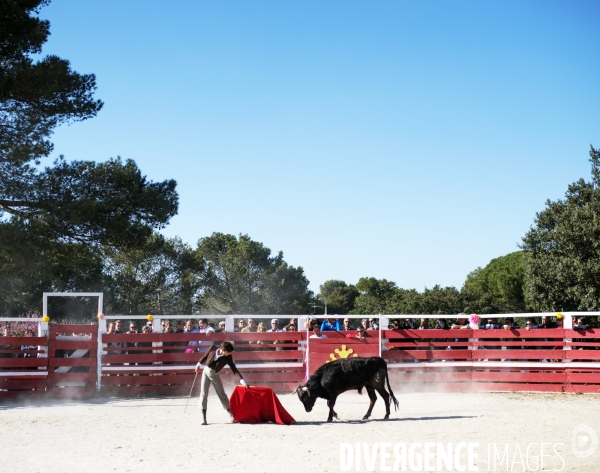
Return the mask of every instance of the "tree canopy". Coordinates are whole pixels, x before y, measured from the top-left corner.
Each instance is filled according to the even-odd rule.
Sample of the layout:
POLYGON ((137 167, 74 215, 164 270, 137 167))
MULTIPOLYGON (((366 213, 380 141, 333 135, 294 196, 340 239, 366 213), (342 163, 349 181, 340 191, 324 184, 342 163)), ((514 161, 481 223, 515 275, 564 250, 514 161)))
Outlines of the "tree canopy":
POLYGON ((505 256, 493 259, 485 268, 477 268, 468 275, 461 291, 465 300, 465 308, 466 312, 487 313, 522 313, 527 311, 527 305, 525 301, 525 254, 521 252, 514 252, 505 256))
POLYGON ((202 286, 203 264, 192 249, 178 238, 168 239, 155 232, 144 244, 134 248, 121 249, 106 248, 104 261, 108 293, 106 299, 107 310, 111 313, 132 314, 192 314, 199 309, 198 296, 202 286))
POLYGON ((526 297, 535 310, 546 311, 592 311, 600 309, 600 151, 591 147, 590 156, 592 180, 588 181, 581 179, 569 185, 564 199, 546 202, 546 209, 536 214, 535 223, 523 238, 522 248, 528 256, 525 261, 526 297))
POLYGON ((338 280, 328 280, 320 286, 320 290, 319 297, 323 302, 327 304, 327 309, 329 314, 336 314, 345 315, 350 313, 354 308, 354 302, 359 293, 355 285, 347 285, 344 281, 338 280))
POLYGON ((236 314, 294 314, 307 313, 312 294, 308 289, 308 282, 301 267, 295 268, 284 261, 282 251, 275 256, 271 256, 271 251, 261 243, 253 241, 247 234, 237 236, 220 233, 214 233, 209 237, 201 239, 196 250, 198 257, 205 263, 204 283, 201 303, 203 313, 236 314))
POLYGON ((133 161, 110 160, 105 163, 78 161, 68 162, 61 157, 41 171, 38 164, 54 149, 50 137, 54 129, 61 124, 85 120, 93 117, 101 110, 103 103, 95 98, 96 80, 94 74, 80 74, 72 70, 68 61, 54 56, 35 59, 49 35, 50 23, 35 16, 48 1, 38 0, 6 0, 0 3, 0 218, 8 216, 28 227, 29 231, 47 239, 92 244, 133 245, 150 237, 153 228, 162 228, 177 211, 178 199, 173 179, 154 184, 146 179, 133 161))

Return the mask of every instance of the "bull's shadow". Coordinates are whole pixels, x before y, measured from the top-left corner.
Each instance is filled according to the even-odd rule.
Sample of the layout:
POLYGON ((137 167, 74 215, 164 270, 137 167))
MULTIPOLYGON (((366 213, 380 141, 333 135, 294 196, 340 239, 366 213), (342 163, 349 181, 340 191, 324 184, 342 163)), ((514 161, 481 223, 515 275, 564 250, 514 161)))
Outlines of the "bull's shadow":
POLYGON ((309 425, 332 424, 361 424, 377 422, 382 422, 386 423, 393 422, 407 422, 424 421, 447 420, 452 420, 476 418, 479 416, 433 416, 431 417, 407 418, 372 419, 364 420, 336 420, 332 422, 322 421, 297 421, 292 425, 309 425))

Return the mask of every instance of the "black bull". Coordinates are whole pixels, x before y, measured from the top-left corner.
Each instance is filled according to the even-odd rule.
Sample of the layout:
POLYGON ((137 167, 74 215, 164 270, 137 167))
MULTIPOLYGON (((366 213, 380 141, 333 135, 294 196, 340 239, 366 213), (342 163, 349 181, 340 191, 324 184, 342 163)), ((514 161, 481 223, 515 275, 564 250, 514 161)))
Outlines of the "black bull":
POLYGON ((369 419, 377 398, 374 391, 378 392, 385 402, 386 412, 384 419, 388 419, 390 414, 390 396, 397 411, 399 404, 390 387, 386 362, 380 357, 371 357, 367 358, 355 357, 357 358, 340 359, 322 365, 310 378, 304 386, 299 386, 293 393, 297 393, 307 412, 311 411, 317 398, 323 398, 327 400, 329 411, 328 422, 332 421, 333 417, 338 417, 334 407, 337 397, 344 392, 356 389, 361 393, 362 387, 366 388, 370 401, 369 408, 363 419, 369 419), (386 390, 386 382, 389 393, 386 390))

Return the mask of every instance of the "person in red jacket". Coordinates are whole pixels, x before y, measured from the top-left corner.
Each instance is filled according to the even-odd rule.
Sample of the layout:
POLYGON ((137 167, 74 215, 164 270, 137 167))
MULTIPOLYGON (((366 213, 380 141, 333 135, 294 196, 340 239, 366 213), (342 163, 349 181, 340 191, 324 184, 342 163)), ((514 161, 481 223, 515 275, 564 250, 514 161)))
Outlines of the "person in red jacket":
POLYGON ((214 345, 204 354, 196 366, 195 372, 199 374, 201 367, 203 370, 201 385, 200 405, 202 409, 203 419, 202 425, 207 425, 206 412, 207 414, 208 393, 212 383, 224 409, 229 413, 232 424, 235 422, 229 406, 229 400, 224 390, 222 382, 220 378, 220 372, 226 364, 229 366, 241 385, 246 385, 245 381, 235 365, 232 355, 234 348, 231 342, 223 341, 220 346, 214 345))

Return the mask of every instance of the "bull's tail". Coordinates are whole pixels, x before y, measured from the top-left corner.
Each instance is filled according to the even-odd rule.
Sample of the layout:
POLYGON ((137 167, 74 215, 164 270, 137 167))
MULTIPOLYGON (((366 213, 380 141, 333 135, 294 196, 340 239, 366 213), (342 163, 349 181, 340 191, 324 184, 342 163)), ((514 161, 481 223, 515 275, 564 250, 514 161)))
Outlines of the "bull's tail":
POLYGON ((387 364, 386 365, 386 377, 387 387, 395 408, 396 412, 399 406, 399 402, 394 395, 390 385, 388 373, 387 364))

